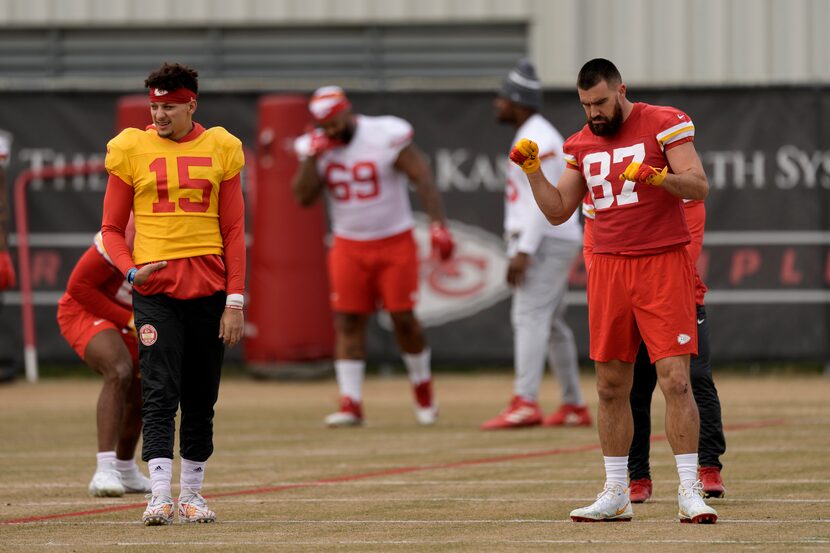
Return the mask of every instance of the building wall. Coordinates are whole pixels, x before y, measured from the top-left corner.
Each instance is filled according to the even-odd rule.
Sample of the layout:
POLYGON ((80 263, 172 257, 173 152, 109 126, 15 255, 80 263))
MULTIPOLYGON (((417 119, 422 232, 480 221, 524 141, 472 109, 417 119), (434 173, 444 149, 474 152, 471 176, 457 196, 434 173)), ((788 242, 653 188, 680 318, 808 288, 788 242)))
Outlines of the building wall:
POLYGON ((830 2, 823 0, 512 0, 237 0, 142 0, 0 0, 0 27, 83 26, 119 27, 204 26, 264 26, 462 23, 528 23, 528 49, 548 87, 571 87, 581 63, 595 56, 608 57, 618 64, 627 82, 640 85, 685 86, 816 83, 830 83, 830 34, 824 31, 830 20, 830 2))

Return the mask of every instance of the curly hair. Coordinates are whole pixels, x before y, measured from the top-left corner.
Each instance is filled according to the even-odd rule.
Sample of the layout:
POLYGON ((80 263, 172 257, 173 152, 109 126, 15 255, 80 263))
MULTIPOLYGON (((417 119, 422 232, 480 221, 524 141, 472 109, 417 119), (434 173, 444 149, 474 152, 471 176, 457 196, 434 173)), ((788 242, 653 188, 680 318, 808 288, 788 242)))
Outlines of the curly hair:
POLYGON ((176 63, 164 63, 159 69, 151 73, 144 82, 145 88, 158 88, 170 91, 180 88, 185 88, 195 93, 198 93, 198 75, 197 71, 184 65, 176 63))

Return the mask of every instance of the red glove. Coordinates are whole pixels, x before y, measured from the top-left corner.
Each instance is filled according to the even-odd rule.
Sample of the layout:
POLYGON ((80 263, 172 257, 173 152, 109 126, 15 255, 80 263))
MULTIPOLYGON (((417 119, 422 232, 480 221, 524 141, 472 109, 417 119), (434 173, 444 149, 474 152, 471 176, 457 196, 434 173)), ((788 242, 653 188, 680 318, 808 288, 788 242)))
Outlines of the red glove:
POLYGON ((430 227, 430 232, 432 256, 442 261, 446 261, 452 256, 455 246, 453 238, 449 230, 445 227, 443 223, 433 222, 430 227))
POLYGON ((329 138, 323 130, 318 128, 312 131, 311 136, 310 151, 310 155, 315 157, 332 148, 342 145, 340 141, 329 138))
POLYGON ((0 254, 0 290, 4 290, 10 288, 16 287, 16 277, 14 268, 9 251, 2 251, 0 254))

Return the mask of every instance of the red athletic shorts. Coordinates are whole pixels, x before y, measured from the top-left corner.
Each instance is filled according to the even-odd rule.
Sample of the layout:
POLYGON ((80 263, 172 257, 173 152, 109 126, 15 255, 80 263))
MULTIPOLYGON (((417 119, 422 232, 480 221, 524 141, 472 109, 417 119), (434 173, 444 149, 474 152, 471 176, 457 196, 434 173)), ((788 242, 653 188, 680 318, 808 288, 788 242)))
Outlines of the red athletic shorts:
POLYGON ((688 354, 697 355, 697 338, 694 268, 685 247, 679 246, 664 252, 640 256, 594 254, 588 277, 588 297, 590 348, 590 357, 597 362, 616 360, 631 363, 635 361, 641 341, 645 341, 652 362, 663 358, 688 354))
POLYGON ((109 320, 100 318, 88 312, 76 301, 70 297, 64 296, 59 303, 58 307, 57 316, 61 334, 81 358, 85 360, 85 351, 92 338, 103 330, 113 329, 119 332, 137 367, 138 353, 137 339, 129 333, 125 334, 122 330, 109 320))
POLYGON ((337 312, 367 314, 381 308, 391 312, 413 310, 417 300, 419 280, 417 246, 411 230, 389 237, 375 240, 359 241, 336 237, 328 255, 328 264, 330 277, 332 309, 337 312))

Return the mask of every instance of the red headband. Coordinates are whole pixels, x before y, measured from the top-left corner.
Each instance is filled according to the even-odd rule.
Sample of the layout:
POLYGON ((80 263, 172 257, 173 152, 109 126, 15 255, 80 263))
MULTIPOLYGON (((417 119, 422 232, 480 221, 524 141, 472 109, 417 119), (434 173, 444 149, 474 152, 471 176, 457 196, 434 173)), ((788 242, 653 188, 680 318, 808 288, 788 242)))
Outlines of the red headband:
POLYGON ((149 97, 151 102, 178 104, 187 103, 197 98, 197 94, 190 90, 183 87, 170 91, 157 88, 149 88, 149 97))

